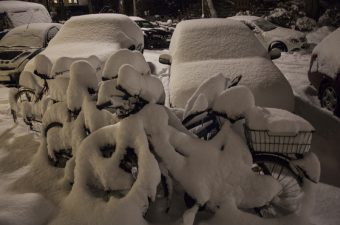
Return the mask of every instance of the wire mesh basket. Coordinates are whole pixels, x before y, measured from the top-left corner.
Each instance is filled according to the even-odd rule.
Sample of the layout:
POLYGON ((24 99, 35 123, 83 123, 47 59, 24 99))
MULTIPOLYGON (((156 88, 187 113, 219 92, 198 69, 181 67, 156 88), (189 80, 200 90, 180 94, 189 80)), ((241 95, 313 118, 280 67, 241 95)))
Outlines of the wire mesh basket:
POLYGON ((244 125, 244 130, 247 141, 248 146, 251 151, 258 152, 265 152, 285 154, 304 154, 309 152, 311 144, 312 138, 312 131, 301 131, 294 135, 273 134, 266 130, 259 130, 251 129, 246 125, 244 125))

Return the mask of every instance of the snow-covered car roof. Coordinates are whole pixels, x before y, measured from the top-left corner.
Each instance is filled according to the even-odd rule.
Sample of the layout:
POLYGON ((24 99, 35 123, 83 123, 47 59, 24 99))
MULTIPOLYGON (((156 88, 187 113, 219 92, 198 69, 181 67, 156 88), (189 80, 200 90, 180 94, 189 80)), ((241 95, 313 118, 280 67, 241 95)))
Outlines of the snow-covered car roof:
POLYGON ((244 16, 235 16, 229 17, 227 18, 241 21, 254 21, 259 19, 262 17, 252 16, 242 15, 244 16))
POLYGON ((172 37, 169 50, 173 58, 173 63, 179 62, 178 63, 203 60, 216 59, 241 58, 259 56, 268 58, 267 50, 260 45, 258 40, 248 28, 241 22, 229 19, 198 19, 196 20, 191 20, 180 22, 177 26, 172 37))
POLYGON ((22 46, 33 47, 43 47, 46 38, 46 34, 48 30, 54 27, 57 27, 58 29, 63 25, 56 23, 31 23, 33 24, 28 24, 19 26, 14 28, 7 33, 0 41, 0 46, 18 46, 18 45, 22 46))
POLYGON ((0 1, 0 13, 7 13, 8 17, 9 17, 14 27, 24 24, 31 23, 48 23, 52 22, 52 20, 47 10, 43 5, 36 3, 20 1, 0 1))
POLYGON ((340 28, 338 28, 321 41, 314 49, 312 53, 312 55, 316 55, 316 59, 311 69, 313 71, 317 71, 327 75, 334 78, 340 73, 340 59, 339 61, 340 55, 340 28))
POLYGON ((144 38, 141 30, 136 23, 124 15, 118 14, 93 14, 91 15, 75 16, 68 20, 62 27, 58 33, 49 44, 49 46, 43 52, 52 62, 61 57, 87 57, 91 55, 95 55, 101 59, 106 59, 115 50, 123 48, 128 48, 134 45, 135 47, 139 46, 143 46, 144 38))
POLYGON ((134 16, 130 16, 129 18, 134 21, 144 20, 146 20, 140 17, 134 16))

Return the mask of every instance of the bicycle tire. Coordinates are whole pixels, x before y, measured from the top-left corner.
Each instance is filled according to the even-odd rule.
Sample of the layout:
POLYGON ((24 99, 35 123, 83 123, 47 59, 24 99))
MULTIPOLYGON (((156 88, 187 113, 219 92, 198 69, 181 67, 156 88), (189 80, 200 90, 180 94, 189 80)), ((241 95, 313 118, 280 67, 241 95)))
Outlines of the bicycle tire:
MULTIPOLYGON (((15 96, 15 98, 17 105, 19 105, 24 102, 32 102, 34 103, 38 101, 38 97, 36 96, 34 91, 32 89, 22 88, 21 88, 15 96)), ((39 129, 34 128, 40 126, 36 124, 38 124, 42 123, 34 118, 28 117, 26 117, 22 119, 25 123, 25 124, 29 126, 31 130, 38 132, 40 132, 39 129)))
POLYGON ((297 172, 292 167, 289 162, 289 158, 279 155, 270 154, 262 153, 252 155, 254 164, 258 166, 256 172, 263 175, 269 175, 275 178, 282 185, 282 189, 280 193, 270 202, 267 205, 255 208, 255 211, 259 216, 269 218, 282 216, 293 213, 300 208, 301 204, 301 198, 303 194, 302 188, 303 182, 303 177, 297 172))
POLYGON ((32 102, 36 102, 37 100, 37 96, 36 96, 34 91, 30 89, 20 89, 16 95, 15 94, 15 99, 17 103, 21 103, 25 101, 32 102))

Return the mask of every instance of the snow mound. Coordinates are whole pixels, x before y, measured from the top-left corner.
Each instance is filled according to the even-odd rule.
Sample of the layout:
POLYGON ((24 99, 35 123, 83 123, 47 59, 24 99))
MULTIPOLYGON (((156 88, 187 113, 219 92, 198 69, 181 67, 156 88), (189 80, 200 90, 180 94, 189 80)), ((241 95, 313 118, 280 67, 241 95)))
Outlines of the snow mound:
MULTIPOLYGON (((94 55, 90 55, 90 56, 86 58, 82 58, 62 57, 58 58, 53 65, 51 70, 49 74, 48 73, 49 77, 53 78, 59 75, 67 74, 69 71, 72 63, 76 61, 83 60, 87 61, 96 71, 99 71, 101 68, 101 64, 102 64, 98 57, 94 55)), ((38 65, 37 66, 39 69, 38 65)))
POLYGON ((121 66, 118 73, 118 78, 117 85, 120 86, 132 96, 138 96, 150 103, 164 103, 165 93, 164 95, 164 90, 163 86, 161 82, 157 77, 151 76, 143 76, 131 65, 126 64, 121 66))
POLYGON ((292 89, 288 82, 277 67, 269 60, 262 57, 248 57, 250 58, 219 60, 211 60, 173 64, 171 69, 170 84, 170 100, 172 107, 184 108, 188 100, 200 85, 207 79, 220 72, 224 76, 229 79, 242 75, 242 78, 239 84, 247 86, 252 92, 255 98, 256 105, 266 107, 281 108, 286 110, 293 111, 294 107, 294 97, 292 89))
POLYGON ((82 101, 84 98, 90 96, 90 90, 94 91, 98 91, 98 81, 96 75, 95 77, 96 72, 94 68, 86 61, 82 60, 83 61, 77 61, 72 64, 70 70, 70 79, 68 87, 66 92, 67 98, 67 105, 69 110, 73 111, 80 110, 83 102, 82 101))
POLYGON ((308 44, 309 43, 317 44, 319 43, 327 36, 334 31, 334 27, 324 26, 320 28, 319 28, 316 30, 307 34, 306 36, 308 44))
POLYGON ((169 49, 173 59, 173 64, 194 61, 216 59, 220 59, 241 58, 257 56, 268 57, 267 52, 248 28, 241 22, 229 19, 198 19, 196 20, 189 20, 180 22, 177 26, 172 37, 170 47, 169 49), (225 50, 226 46, 228 46, 228 50, 225 50))
POLYGON ((307 121, 301 117, 294 114, 288 111, 274 108, 269 108, 255 107, 248 111, 246 117, 246 121, 249 128, 256 130, 267 130, 271 133, 275 134, 275 133, 279 134, 281 133, 294 135, 301 131, 314 131, 313 126, 307 121))
POLYGON ((46 55, 54 62, 61 57, 77 57, 86 58, 94 54, 103 62, 115 51, 122 48, 128 48, 133 45, 137 47, 143 45, 144 38, 141 29, 130 19, 127 16, 119 14, 92 14, 90 15, 75 16, 67 20, 55 37, 51 41, 48 47, 42 53, 46 55), (92 47, 96 45, 96 49, 92 47))
POLYGON ((208 78, 200 85, 187 102, 184 108, 185 108, 183 119, 193 114, 201 112, 207 109, 212 108, 213 103, 216 98, 226 87, 228 83, 229 79, 225 77, 220 73, 216 74, 210 78, 208 78))
POLYGON ((50 74, 53 64, 51 60, 44 54, 39 54, 33 59, 35 60, 36 68, 36 72, 39 74, 47 76, 50 74))
POLYGON ((37 95, 41 90, 42 88, 42 84, 38 81, 39 78, 31 72, 28 71, 24 71, 20 74, 19 81, 20 86, 33 90, 37 95))
POLYGON ((253 95, 249 88, 245 86, 235 86, 237 87, 232 87, 226 90, 219 95, 214 102, 213 109, 215 111, 222 114, 226 114, 229 118, 235 120, 240 118, 244 118, 246 114, 247 116, 248 111, 255 107, 255 100, 253 95))
POLYGON ((118 77, 118 72, 120 67, 125 64, 129 64, 133 66, 137 71, 143 75, 147 75, 150 74, 150 68, 146 61, 145 61, 144 57, 140 52, 136 51, 131 51, 127 49, 121 49, 116 52, 109 57, 105 64, 102 77, 105 79, 113 79, 118 77))
POLYGON ((110 80, 102 81, 100 84, 98 92, 97 106, 102 106, 111 104, 111 99, 116 96, 123 96, 123 93, 116 88, 117 86, 117 79, 113 79, 115 80, 110 80))
POLYGON ((54 208, 52 204, 48 201, 41 195, 36 193, 26 193, 22 194, 0 195, 0 224, 7 225, 42 225, 46 224, 52 215, 54 208))
POLYGON ((139 224, 147 224, 143 216, 147 209, 149 204, 149 200, 155 201, 157 187, 160 180, 160 170, 154 155, 150 152, 147 137, 144 131, 142 119, 137 115, 132 115, 115 125, 103 127, 88 136, 82 143, 77 153, 75 167, 75 182, 70 193, 66 198, 62 205, 62 209, 56 219, 50 223, 54 225, 61 224, 111 224, 113 220, 118 224, 134 225, 139 224), (131 171, 127 171, 123 170, 121 165, 123 160, 129 157, 128 152, 133 152, 136 156, 137 175, 134 179, 131 171), (105 147, 112 150, 111 154, 103 153, 105 147))
POLYGON ((340 28, 336 30, 321 41, 314 49, 312 54, 317 56, 316 61, 315 59, 314 63, 311 68, 311 72, 320 72, 329 76, 335 79, 337 75, 340 71, 339 52, 340 52, 340 28))

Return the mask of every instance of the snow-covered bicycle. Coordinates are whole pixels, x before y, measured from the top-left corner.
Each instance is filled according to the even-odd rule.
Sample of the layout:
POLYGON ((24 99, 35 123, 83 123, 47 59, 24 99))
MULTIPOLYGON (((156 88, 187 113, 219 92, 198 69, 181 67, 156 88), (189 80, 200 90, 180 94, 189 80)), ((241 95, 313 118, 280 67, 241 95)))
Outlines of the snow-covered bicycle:
MULTIPOLYGON (((249 90, 245 87, 241 86, 235 87, 241 78, 239 77, 230 83, 232 84, 214 99, 214 102, 205 102, 209 97, 204 97, 212 94, 203 89, 196 91, 187 105, 182 122, 187 129, 190 130, 200 138, 206 140, 211 140, 220 130, 227 119, 232 123, 237 123, 239 128, 243 128, 244 136, 253 159, 253 171, 263 175, 269 175, 273 177, 281 184, 282 188, 281 192, 271 201, 261 207, 255 207, 255 212, 262 217, 273 217, 285 215, 293 212, 299 209, 303 191, 304 180, 308 179, 313 182, 317 182, 318 178, 312 176, 307 169, 300 165, 300 161, 306 161, 311 144, 312 136, 314 129, 307 121, 298 116, 284 110, 277 109, 256 107, 254 103, 254 98, 249 90)), ((191 197, 186 195, 186 202, 189 207, 195 203, 191 197)))

